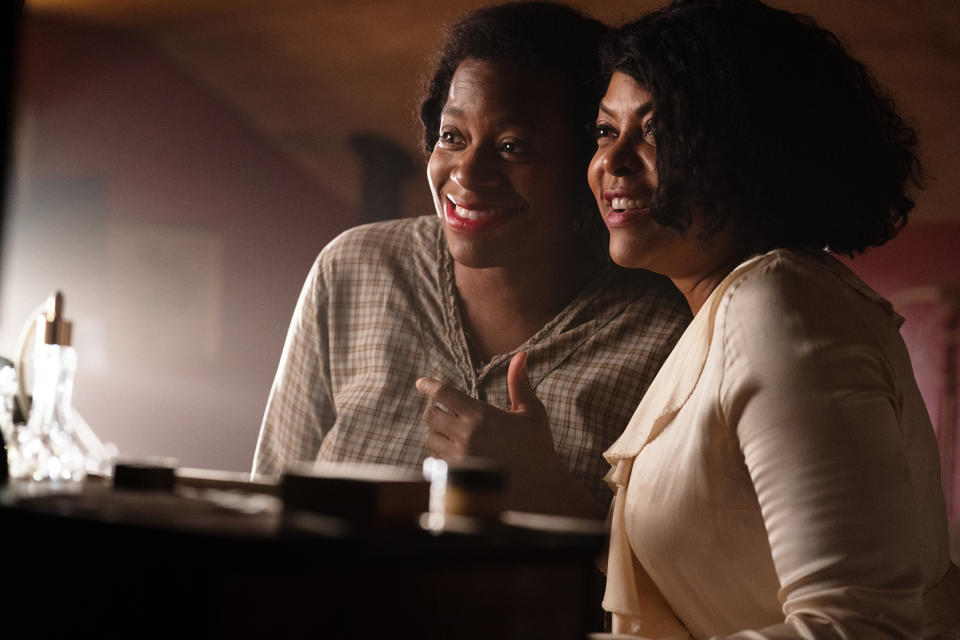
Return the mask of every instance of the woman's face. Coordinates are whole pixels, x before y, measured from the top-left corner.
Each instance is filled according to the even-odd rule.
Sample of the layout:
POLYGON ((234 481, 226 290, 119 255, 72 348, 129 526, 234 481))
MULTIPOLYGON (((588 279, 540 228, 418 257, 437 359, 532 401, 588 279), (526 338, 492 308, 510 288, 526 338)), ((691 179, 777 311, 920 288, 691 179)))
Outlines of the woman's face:
POLYGON ((650 208, 658 183, 656 167, 656 146, 652 125, 654 116, 652 95, 628 75, 615 71, 600 105, 596 126, 598 148, 588 170, 588 181, 610 235, 610 256, 617 264, 627 267, 645 268, 669 275, 670 263, 681 249, 684 239, 675 229, 659 225, 650 217, 650 208))
POLYGON ((574 160, 575 133, 562 111, 563 97, 557 82, 545 77, 522 73, 484 61, 467 59, 456 68, 443 111, 436 145, 428 161, 427 175, 438 215, 443 221, 447 242, 454 260, 462 265, 476 268, 522 266, 525 262, 548 263, 562 260, 572 249, 577 187, 582 175, 574 160))
POLYGON ((610 235, 610 255, 616 263, 626 267, 644 268, 668 276, 686 296, 693 310, 698 309, 703 298, 738 261, 742 251, 731 226, 727 225, 705 241, 701 240, 704 218, 694 210, 691 223, 684 233, 657 223, 650 215, 650 208, 658 183, 656 167, 656 141, 653 136, 652 120, 656 117, 651 93, 626 74, 615 72, 600 106, 596 124, 598 148, 588 170, 588 180, 610 235))

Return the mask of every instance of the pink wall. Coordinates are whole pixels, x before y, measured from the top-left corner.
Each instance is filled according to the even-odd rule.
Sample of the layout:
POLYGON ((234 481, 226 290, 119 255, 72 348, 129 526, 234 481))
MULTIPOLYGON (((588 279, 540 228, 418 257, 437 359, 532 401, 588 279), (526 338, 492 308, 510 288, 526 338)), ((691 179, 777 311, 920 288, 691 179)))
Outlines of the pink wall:
POLYGON ((327 241, 354 222, 346 206, 265 141, 230 109, 195 84, 152 47, 128 35, 28 17, 22 24, 17 139, 0 290, 0 354, 13 355, 20 325, 53 288, 63 288, 75 328, 74 341, 80 360, 74 404, 103 440, 114 441, 125 455, 171 455, 186 465, 233 469, 249 469, 260 419, 295 299, 311 262, 327 241))
POLYGON ((955 520, 960 520, 960 422, 956 413, 950 409, 955 406, 958 389, 956 373, 960 365, 960 353, 958 349, 960 309, 960 223, 937 223, 933 224, 909 224, 891 243, 848 262, 852 269, 881 294, 893 301, 898 311, 906 319, 901 332, 910 351, 916 377, 942 446, 942 463, 949 508, 955 520))

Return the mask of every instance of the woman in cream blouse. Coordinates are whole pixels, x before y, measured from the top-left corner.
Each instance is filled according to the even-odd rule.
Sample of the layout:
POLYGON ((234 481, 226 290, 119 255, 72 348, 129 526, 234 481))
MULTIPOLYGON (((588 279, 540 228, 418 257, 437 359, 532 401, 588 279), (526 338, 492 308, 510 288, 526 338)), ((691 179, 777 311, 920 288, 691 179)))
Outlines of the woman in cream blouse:
POLYGON ((861 64, 849 57, 834 36, 807 19, 748 0, 680 0, 618 30, 607 53, 611 78, 596 120, 598 147, 588 178, 610 233, 610 255, 620 265, 645 268, 670 276, 696 315, 617 442, 605 453, 615 494, 604 608, 613 613, 613 631, 646 637, 823 638, 960 638, 960 577, 950 561, 935 439, 898 328, 902 320, 890 305, 829 254, 855 254, 893 238, 914 205, 906 191, 919 183, 915 136, 861 64))

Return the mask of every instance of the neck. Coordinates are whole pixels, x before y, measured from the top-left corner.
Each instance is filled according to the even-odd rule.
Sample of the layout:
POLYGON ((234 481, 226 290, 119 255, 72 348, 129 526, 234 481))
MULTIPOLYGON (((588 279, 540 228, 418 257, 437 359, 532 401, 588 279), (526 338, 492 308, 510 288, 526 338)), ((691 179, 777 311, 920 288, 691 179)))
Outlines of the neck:
POLYGON ((678 278, 671 278, 674 284, 684 296, 691 310, 692 314, 696 315, 710 295, 721 281, 740 263, 739 259, 721 263, 705 273, 694 276, 689 276, 678 278))
POLYGON ((710 295, 727 275, 744 260, 748 254, 737 241, 729 228, 718 233, 702 247, 699 260, 688 268, 683 275, 671 278, 674 284, 685 297, 693 315, 697 314, 710 295))
POLYGON ((454 274, 461 314, 467 334, 471 355, 476 363, 487 361, 496 355, 513 351, 524 343, 560 312, 577 294, 593 271, 586 256, 579 256, 559 264, 532 264, 521 267, 497 267, 477 269, 454 262, 454 274))

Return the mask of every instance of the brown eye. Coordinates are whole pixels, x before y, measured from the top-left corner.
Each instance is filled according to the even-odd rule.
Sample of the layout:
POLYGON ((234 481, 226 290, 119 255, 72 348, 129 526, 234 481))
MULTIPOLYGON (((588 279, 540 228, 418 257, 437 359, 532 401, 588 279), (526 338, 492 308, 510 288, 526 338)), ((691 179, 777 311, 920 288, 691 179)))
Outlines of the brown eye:
POLYGON ((604 124, 598 124, 593 127, 593 134, 598 140, 602 138, 611 138, 616 136, 616 133, 614 129, 608 125, 604 124))
POLYGON ((645 139, 651 144, 655 144, 655 128, 653 119, 651 117, 645 124, 643 130, 643 134, 645 139))
POLYGON ((508 140, 501 143, 501 149, 504 153, 511 154, 523 154, 529 152, 528 146, 526 144, 516 140, 508 140))
POLYGON ((454 145, 462 143, 462 137, 459 132, 453 129, 446 129, 441 131, 439 138, 439 142, 443 145, 454 145))

